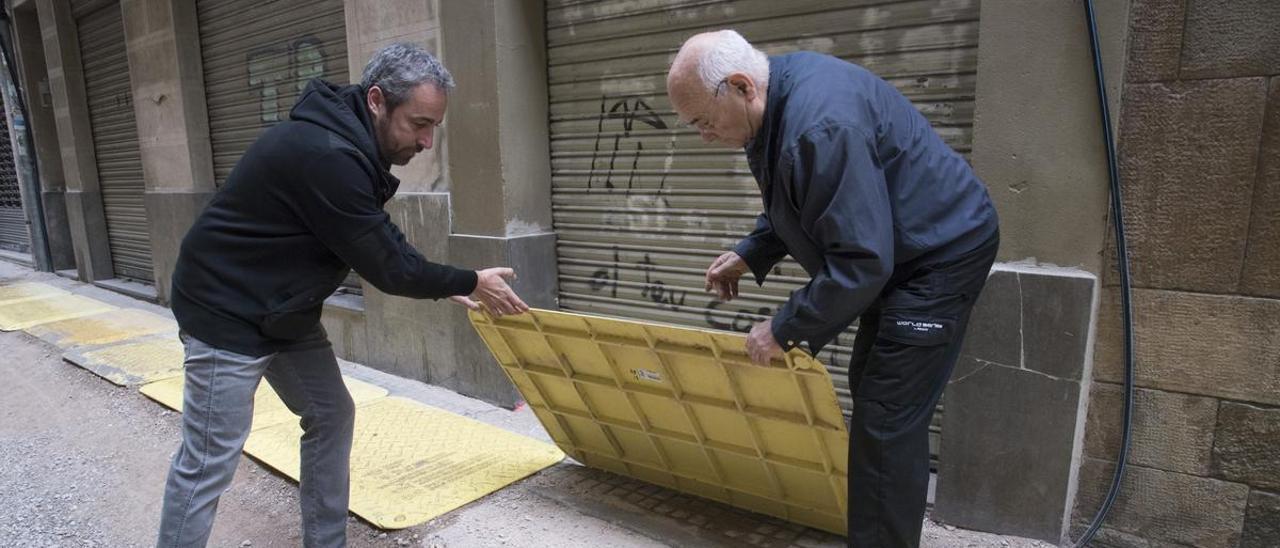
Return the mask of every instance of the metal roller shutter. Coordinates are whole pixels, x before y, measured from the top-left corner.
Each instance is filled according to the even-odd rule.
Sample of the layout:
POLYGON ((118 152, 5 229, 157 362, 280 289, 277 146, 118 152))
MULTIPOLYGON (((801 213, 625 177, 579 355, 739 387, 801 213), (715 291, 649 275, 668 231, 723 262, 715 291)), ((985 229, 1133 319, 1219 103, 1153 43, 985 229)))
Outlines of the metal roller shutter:
MULTIPOLYGON (((216 185, 221 186, 244 152, 264 129, 287 118, 289 110, 309 81, 317 77, 341 85, 349 82, 343 0, 198 0, 197 8, 216 185)), ((343 292, 361 293, 359 278, 353 273, 343 282, 343 292)))
POLYGON ((144 201, 144 183, 133 104, 121 8, 117 1, 79 3, 74 8, 99 180, 107 228, 107 235, 115 276, 147 282, 153 282, 153 268, 148 224, 144 201))
POLYGON ((30 237, 22 202, 16 168, 13 144, 9 137, 7 117, 2 112, 6 106, 2 97, 0 97, 0 250, 26 253, 30 253, 30 237))
MULTIPOLYGON (((734 28, 770 55, 803 49, 826 52, 869 68, 895 85, 914 102, 951 146, 967 156, 971 141, 978 38, 979 0, 854 1, 808 0, 792 1, 548 0, 547 31, 554 225, 558 233, 559 302, 564 309, 740 331, 774 312, 808 275, 790 258, 779 265, 763 289, 744 282, 744 294, 732 303, 722 303, 703 291, 703 273, 708 263, 750 231, 762 204, 742 151, 703 144, 693 129, 680 129, 665 94, 665 76, 669 61, 685 37, 702 30, 734 28)), ((855 332, 852 328, 818 356, 830 368, 846 415, 851 407, 847 381, 847 365, 855 332)), ((938 416, 931 443, 936 456, 938 416)))
POLYGON ((205 85, 216 182, 221 185, 243 153, 264 129, 287 118, 289 110, 308 81, 316 77, 343 84, 349 82, 343 0, 198 0, 197 5, 205 85))

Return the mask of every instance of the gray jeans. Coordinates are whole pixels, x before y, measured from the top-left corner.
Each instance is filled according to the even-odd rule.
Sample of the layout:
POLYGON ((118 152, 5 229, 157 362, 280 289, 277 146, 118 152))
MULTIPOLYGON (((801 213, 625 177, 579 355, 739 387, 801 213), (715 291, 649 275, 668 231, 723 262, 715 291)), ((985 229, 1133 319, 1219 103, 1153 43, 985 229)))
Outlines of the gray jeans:
POLYGON ((157 546, 164 548, 206 546, 210 534, 220 496, 230 485, 251 425, 255 392, 263 376, 293 413, 302 418, 300 494, 304 547, 345 547, 349 480, 349 462, 354 426, 354 404, 342 380, 337 361, 330 347, 252 357, 217 348, 184 334, 185 358, 185 382, 182 444, 176 454, 167 480, 157 546))

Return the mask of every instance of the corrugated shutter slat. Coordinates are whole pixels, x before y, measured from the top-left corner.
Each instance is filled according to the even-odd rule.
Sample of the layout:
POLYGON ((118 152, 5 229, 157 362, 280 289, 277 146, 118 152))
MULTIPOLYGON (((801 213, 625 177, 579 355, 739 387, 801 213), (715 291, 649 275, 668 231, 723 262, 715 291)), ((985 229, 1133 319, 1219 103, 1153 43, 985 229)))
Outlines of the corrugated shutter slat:
POLYGON ((121 8, 117 1, 78 4, 73 8, 76 21, 99 181, 107 227, 107 236, 115 276, 153 282, 154 275, 148 222, 144 201, 145 188, 129 74, 129 69, 121 8))
POLYGON ((24 211, 17 174, 13 144, 9 138, 8 118, 2 112, 8 106, 5 102, 6 96, 0 95, 0 250, 26 253, 30 252, 30 236, 24 211))

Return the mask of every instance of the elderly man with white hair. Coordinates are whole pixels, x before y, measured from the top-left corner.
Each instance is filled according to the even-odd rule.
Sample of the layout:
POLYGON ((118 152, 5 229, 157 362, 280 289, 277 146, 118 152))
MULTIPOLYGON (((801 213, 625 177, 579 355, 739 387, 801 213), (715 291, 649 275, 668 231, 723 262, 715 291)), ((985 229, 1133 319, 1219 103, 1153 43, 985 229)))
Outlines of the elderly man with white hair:
POLYGON ((684 43, 671 64, 667 84, 670 101, 683 122, 697 129, 704 140, 744 148, 765 206, 754 231, 712 263, 706 273, 706 287, 727 301, 738 295, 738 279, 749 270, 761 285, 772 267, 789 253, 812 277, 770 319, 754 325, 747 339, 748 354, 761 364, 796 346, 815 354, 855 320, 860 321, 849 370, 854 403, 849 448, 849 534, 851 546, 919 546, 929 474, 928 424, 957 360, 970 311, 983 287, 998 247, 998 219, 983 183, 898 90, 866 69, 830 56, 806 52, 768 57, 732 30, 694 35, 684 43))

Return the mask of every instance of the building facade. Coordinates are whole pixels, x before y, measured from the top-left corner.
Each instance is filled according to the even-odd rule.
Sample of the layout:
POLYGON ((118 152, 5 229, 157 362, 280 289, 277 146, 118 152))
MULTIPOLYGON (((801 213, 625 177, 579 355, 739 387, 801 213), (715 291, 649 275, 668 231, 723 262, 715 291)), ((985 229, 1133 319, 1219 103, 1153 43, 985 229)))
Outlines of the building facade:
MULTIPOLYGON (((751 230, 759 195, 742 152, 700 143, 694 130, 680 127, 665 96, 665 68, 684 38, 702 30, 733 27, 770 54, 812 49, 859 63, 897 86, 987 183, 1002 218, 1002 252, 969 331, 964 356, 935 419, 933 445, 939 479, 934 517, 957 525, 1059 541, 1079 532, 1105 491, 1119 436, 1119 326, 1108 222, 1107 166, 1084 12, 1078 2, 989 0, 832 1, 516 0, 9 0, 6 9, 39 179, 26 185, 37 190, 48 245, 21 247, 6 221, 11 209, 30 218, 29 202, 11 200, 0 146, 0 249, 43 256, 51 270, 165 304, 179 243, 193 220, 258 133, 283 118, 310 78, 354 83, 370 54, 393 41, 415 41, 438 53, 458 81, 436 148, 393 170, 404 182, 386 209, 414 245, 432 260, 473 268, 508 264, 521 274, 515 288, 534 306, 737 331, 770 314, 807 278, 795 262, 784 261, 764 288, 744 288, 743 298, 727 304, 700 290, 707 263, 751 230)), ((1103 58, 1119 140, 1134 274, 1138 349, 1138 409, 1128 483, 1102 540, 1118 545, 1274 546, 1280 519, 1280 459, 1270 447, 1280 446, 1280 335, 1268 326, 1280 319, 1280 162, 1280 41, 1275 3, 1181 0, 1101 0, 1098 5, 1103 58)), ((352 277, 326 304, 324 323, 341 357, 507 406, 518 396, 457 307, 388 296, 352 277)), ((847 363, 855 327, 821 355, 848 410, 847 363)))

